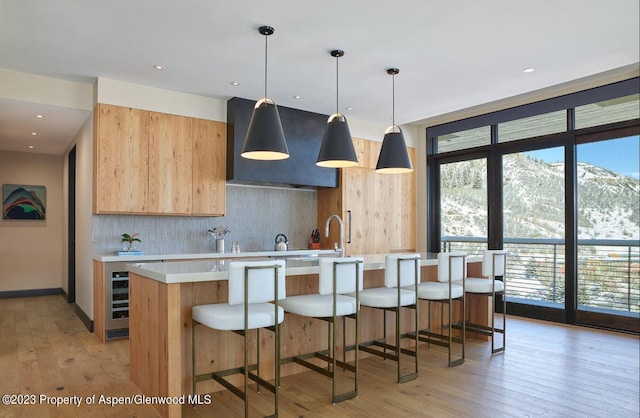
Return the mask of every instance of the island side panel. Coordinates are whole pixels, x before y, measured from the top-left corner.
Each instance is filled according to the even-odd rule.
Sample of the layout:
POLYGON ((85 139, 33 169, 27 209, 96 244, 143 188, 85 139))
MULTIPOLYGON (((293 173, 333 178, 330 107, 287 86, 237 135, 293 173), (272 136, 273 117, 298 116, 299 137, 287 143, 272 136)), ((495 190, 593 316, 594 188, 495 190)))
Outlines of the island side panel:
POLYGON ((94 260, 93 263, 93 269, 94 279, 93 288, 94 310, 93 314, 94 322, 93 332, 103 344, 106 342, 105 326, 106 322, 105 301, 105 263, 94 260))
MULTIPOLYGON (((132 273, 129 278, 130 294, 130 318, 129 322, 130 356, 130 379, 145 396, 181 396, 180 378, 181 374, 181 356, 180 335, 182 330, 180 318, 180 284, 166 284, 132 273)), ((153 405, 164 418, 179 418, 181 414, 181 405, 153 405)))

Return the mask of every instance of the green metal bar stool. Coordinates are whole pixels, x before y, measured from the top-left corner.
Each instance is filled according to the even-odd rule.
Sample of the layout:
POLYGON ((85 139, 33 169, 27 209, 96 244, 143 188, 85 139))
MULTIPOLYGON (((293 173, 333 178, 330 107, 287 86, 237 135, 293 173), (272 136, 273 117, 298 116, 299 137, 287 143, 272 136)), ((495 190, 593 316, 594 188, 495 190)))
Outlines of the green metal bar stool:
POLYGON ((208 379, 213 379, 234 394, 244 400, 245 418, 249 415, 248 386, 250 380, 274 393, 274 413, 267 416, 278 417, 278 393, 280 373, 280 340, 279 325, 284 321, 284 310, 280 305, 285 296, 285 264, 283 260, 271 261, 229 262, 229 288, 228 303, 222 303, 193 306, 192 311, 192 383, 193 394, 196 394, 196 383, 208 379), (242 366, 229 369, 196 375, 196 358, 195 327, 200 324, 215 330, 227 330, 242 336, 244 341, 243 351, 244 361, 242 366), (256 337, 259 341, 259 328, 265 328, 274 332, 274 384, 260 377, 259 369, 260 357, 260 342, 256 340, 257 352, 256 362, 251 364, 248 357, 248 338, 249 330, 256 329, 256 337), (226 377, 238 374, 244 375, 244 386, 241 390, 228 381, 226 377))
POLYGON ((438 253, 438 282, 423 282, 418 285, 418 299, 428 301, 427 314, 427 329, 420 330, 420 341, 441 346, 448 347, 448 365, 451 367, 463 364, 465 360, 465 322, 466 312, 465 295, 466 253, 438 253), (456 327, 461 329, 461 336, 457 337, 452 334, 454 328, 452 311, 454 299, 460 301, 462 308, 462 314, 460 322, 456 327), (441 303, 440 318, 440 332, 434 332, 431 327, 431 302, 441 303), (461 344, 461 354, 459 358, 452 360, 452 347, 454 342, 461 344), (446 326, 444 322, 444 305, 447 305, 448 320, 446 326), (448 333, 443 333, 446 328, 448 333))
POLYGON ((280 302, 285 311, 300 316, 314 318, 328 322, 328 349, 293 356, 282 360, 282 364, 294 362, 330 378, 332 382, 332 404, 356 397, 358 393, 358 381, 357 377, 358 363, 358 342, 359 294, 363 286, 363 257, 320 257, 319 264, 319 293, 315 294, 292 296, 280 302), (345 348, 343 345, 343 360, 339 361, 336 357, 337 346, 336 337, 336 319, 340 317, 347 317, 353 319, 355 323, 355 363, 351 364, 344 361, 344 354, 345 348), (336 374, 338 368, 353 373, 354 379, 353 389, 336 395, 336 374), (321 367, 309 361, 312 357, 326 362, 327 367, 321 367), (355 297, 344 295, 355 291, 355 297))
POLYGON ((397 381, 401 383, 416 379, 418 375, 418 311, 416 301, 417 290, 420 279, 420 254, 390 254, 385 257, 385 286, 365 289, 360 292, 360 302, 362 306, 383 310, 383 339, 360 343, 360 350, 397 362, 397 381), (414 318, 414 328, 412 332, 401 334, 401 318, 402 308, 413 310, 414 318), (387 344, 386 315, 388 311, 395 312, 395 331, 394 344, 387 344), (403 354, 413 358, 413 369, 402 374, 401 358, 403 354), (400 343, 404 339, 414 339, 414 349, 402 348, 400 343))

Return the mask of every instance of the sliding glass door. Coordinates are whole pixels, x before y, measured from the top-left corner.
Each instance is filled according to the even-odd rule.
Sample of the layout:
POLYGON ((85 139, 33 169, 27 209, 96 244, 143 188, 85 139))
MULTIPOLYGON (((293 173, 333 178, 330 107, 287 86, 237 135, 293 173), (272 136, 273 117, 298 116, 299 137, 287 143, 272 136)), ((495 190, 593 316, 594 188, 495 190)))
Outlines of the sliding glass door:
POLYGON ((540 150, 507 154, 503 156, 502 180, 503 194, 504 249, 510 252, 507 275, 507 301, 512 302, 546 306, 564 309, 565 295, 565 180, 564 146, 540 150))
POLYGON ((639 252, 640 234, 640 149, 638 136, 628 136, 579 144, 576 149, 577 161, 578 230, 577 273, 577 318, 579 322, 600 325, 600 320, 611 321, 602 315, 615 315, 637 320, 640 310, 640 256, 639 252))

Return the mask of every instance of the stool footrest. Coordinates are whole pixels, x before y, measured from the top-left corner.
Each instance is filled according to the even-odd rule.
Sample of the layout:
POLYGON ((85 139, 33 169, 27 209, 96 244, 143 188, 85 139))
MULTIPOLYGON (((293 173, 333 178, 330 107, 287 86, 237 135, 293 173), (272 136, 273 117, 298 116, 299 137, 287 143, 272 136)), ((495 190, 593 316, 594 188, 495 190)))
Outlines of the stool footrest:
MULTIPOLYGON (((491 336, 493 332, 505 332, 501 329, 497 328, 493 329, 489 326, 478 324, 468 322, 464 325, 466 326, 466 331, 487 336, 491 336)), ((460 328, 456 325, 455 328, 460 330, 460 328)))
POLYGON ((335 396, 332 400, 334 404, 340 402, 357 397, 358 393, 356 389, 352 391, 346 392, 335 396))
MULTIPOLYGON (((449 343, 448 340, 450 336, 432 332, 428 330, 421 330, 418 337, 419 341, 441 346, 448 347, 449 343)), ((451 337, 452 342, 462 344, 462 338, 458 337, 451 337)))

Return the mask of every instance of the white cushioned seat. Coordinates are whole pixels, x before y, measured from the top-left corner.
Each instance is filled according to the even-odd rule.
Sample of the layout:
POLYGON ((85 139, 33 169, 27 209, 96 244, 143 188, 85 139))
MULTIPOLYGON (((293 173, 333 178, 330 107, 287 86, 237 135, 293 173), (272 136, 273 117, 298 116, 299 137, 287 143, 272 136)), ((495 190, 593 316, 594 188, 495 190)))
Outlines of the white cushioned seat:
MULTIPOLYGON (((470 293, 492 293, 492 280, 484 278, 466 278, 465 283, 466 291, 470 293)), ((495 282, 495 292, 502 292, 504 289, 504 282, 497 280, 495 282)), ((463 282, 455 282, 460 284, 463 282)))
MULTIPOLYGON (((193 319, 210 328, 220 330, 244 330, 244 305, 216 304, 210 304, 208 305, 200 305, 192 307, 192 315, 193 319)), ((275 325, 275 308, 273 304, 269 303, 262 303, 258 304, 249 304, 248 309, 249 316, 248 329, 262 328, 275 325)), ((284 310, 280 305, 278 308, 278 323, 282 323, 284 319, 284 310)))
MULTIPOLYGON (((364 289, 359 296, 361 305, 366 306, 380 308, 387 308, 396 307, 398 304, 398 293, 397 288, 377 287, 379 288, 374 288, 364 289)), ((400 296, 400 306, 406 306, 414 304, 416 300, 415 293, 413 290, 401 289, 400 296)), ((350 296, 355 296, 355 294, 351 294, 350 296)))
MULTIPOLYGON (((418 296, 420 299, 431 300, 449 300, 449 284, 442 282, 423 282, 418 285, 418 296)), ((451 299, 456 299, 462 297, 463 293, 463 287, 459 284, 452 283, 451 288, 451 299)), ((467 282, 467 288, 468 286, 468 280, 467 282)))
MULTIPOLYGON (((333 314, 333 295, 326 295, 313 294, 307 295, 292 296, 286 299, 280 301, 280 306, 284 308, 287 312, 309 317, 331 317, 333 314)), ((344 295, 336 295, 336 316, 353 315, 356 311, 356 301, 355 297, 344 295)))
POLYGON ((419 299, 428 301, 427 318, 427 328, 419 333, 425 336, 419 339, 429 345, 433 343, 447 347, 449 368, 465 363, 465 298, 465 285, 463 281, 466 274, 466 254, 459 252, 442 252, 438 254, 437 281, 420 282, 417 291, 419 299), (447 320, 445 325, 445 314, 440 315, 440 328, 433 329, 431 322, 431 302, 447 304, 447 320), (462 318, 457 324, 453 323, 453 300, 459 301, 461 306, 462 318), (452 360, 452 346, 455 341, 461 345, 460 357, 452 360), (454 336, 452 330, 454 325, 462 325, 461 337, 454 336))
MULTIPOLYGON (((285 313, 279 302, 286 297, 285 264, 284 260, 270 260, 266 261, 233 261, 229 263, 228 302, 193 306, 192 311, 191 343, 193 352, 192 365, 192 393, 197 394, 196 382, 212 379, 226 388, 231 390, 233 394, 243 399, 245 406, 245 417, 248 417, 249 405, 248 389, 250 380, 265 388, 274 394, 274 416, 278 416, 278 393, 280 374, 280 336, 279 325, 284 321, 285 313), (196 370, 196 329, 199 324, 215 330, 239 332, 243 339, 243 345, 239 346, 238 351, 244 349, 243 366, 224 370, 210 371, 197 375, 196 370), (273 351, 274 383, 266 381, 260 377, 260 328, 266 328, 273 332, 273 351), (227 378, 234 375, 244 375, 244 387, 241 389, 230 382, 227 378), (250 343, 256 348, 255 363, 251 364, 247 352, 250 343), (251 329, 258 329, 254 334, 247 331, 251 329), (250 335, 254 341, 249 342, 250 335)), ((209 364, 208 369, 216 365, 209 364)))
MULTIPOLYGON (((343 320, 343 360, 339 361, 336 357, 337 349, 337 337, 336 328, 337 318, 349 318, 355 321, 354 336, 354 345, 358 347, 358 328, 359 308, 356 297, 349 296, 345 294, 363 290, 363 257, 320 257, 319 262, 318 293, 302 295, 291 296, 279 302, 287 313, 304 317, 327 321, 328 327, 327 349, 308 353, 300 353, 289 358, 283 360, 283 365, 293 361, 318 373, 322 369, 322 374, 332 379, 332 402, 335 403, 356 397, 358 393, 357 380, 358 350, 355 350, 355 361, 353 365, 346 362, 345 358, 346 342, 346 324, 343 320), (338 368, 353 373, 353 389, 336 394, 336 384, 338 368), (325 362, 328 368, 322 368, 315 362, 307 361, 311 358, 325 362), (335 316, 334 313, 334 297, 335 299, 335 316)), ((307 339, 311 337, 304 334, 308 331, 304 321, 300 331, 293 338, 307 339)))

